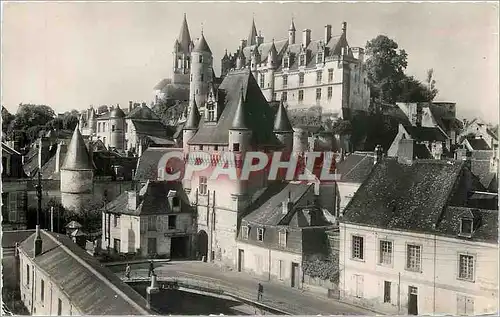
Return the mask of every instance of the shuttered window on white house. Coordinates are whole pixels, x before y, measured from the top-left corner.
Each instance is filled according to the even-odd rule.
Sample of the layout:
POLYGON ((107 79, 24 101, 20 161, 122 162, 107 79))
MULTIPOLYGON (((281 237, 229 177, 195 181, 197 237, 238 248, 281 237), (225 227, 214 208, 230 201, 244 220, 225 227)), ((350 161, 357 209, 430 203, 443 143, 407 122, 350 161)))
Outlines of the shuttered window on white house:
POLYGON ((415 271, 420 271, 421 269, 421 247, 418 245, 407 244, 407 263, 406 267, 408 270, 415 271))
POLYGON ((464 280, 473 281, 474 279, 474 255, 460 254, 459 257, 459 278, 464 280))

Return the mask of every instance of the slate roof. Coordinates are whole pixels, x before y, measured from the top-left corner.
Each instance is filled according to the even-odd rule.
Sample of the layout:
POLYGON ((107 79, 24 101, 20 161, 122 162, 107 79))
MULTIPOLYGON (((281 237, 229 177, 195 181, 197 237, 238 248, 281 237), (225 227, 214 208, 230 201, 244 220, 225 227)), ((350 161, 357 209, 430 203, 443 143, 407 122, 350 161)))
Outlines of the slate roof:
POLYGON ((184 129, 189 130, 194 130, 198 129, 201 117, 199 110, 196 103, 195 99, 194 98, 189 108, 189 113, 188 117, 184 126, 184 129))
POLYGON ((275 119, 274 126, 274 131, 277 132, 293 132, 292 124, 291 123, 288 117, 286 109, 284 107, 283 102, 280 102, 277 114, 275 119))
POLYGON ((137 134, 142 135, 149 136, 164 137, 168 137, 169 135, 169 129, 160 121, 148 121, 136 120, 132 120, 132 123, 134 127, 137 134))
MULTIPOLYGON (((314 185, 312 184, 278 182, 267 187, 253 203, 249 206, 247 215, 242 219, 248 224, 253 224, 267 226, 271 226, 291 224, 293 225, 293 223, 284 223, 284 219, 292 222, 290 218, 294 218, 289 214, 293 214, 297 211, 294 207, 303 197, 308 192, 314 191, 314 185), (282 204, 289 196, 292 206, 291 210, 286 216, 282 212, 282 204)), ((297 227, 307 225, 302 221, 295 219, 295 226, 297 227)))
POLYGON ((114 108, 113 109, 108 116, 111 118, 124 118, 125 116, 125 114, 122 109, 118 106, 114 108))
MULTIPOLYGON (((139 159, 137 164, 137 168, 134 176, 134 180, 142 181, 151 180, 157 180, 158 174, 158 165, 161 159, 166 153, 171 152, 175 152, 182 151, 182 149, 172 148, 161 148, 149 147, 142 155, 139 159)), ((183 162, 179 162, 179 164, 183 164, 183 162)))
POLYGON ((30 236, 34 233, 35 233, 35 230, 18 230, 14 231, 2 231, 2 247, 3 249, 8 248, 14 248, 16 243, 20 243, 30 236))
POLYGON ((59 286, 70 299, 71 303, 84 315, 143 315, 154 313, 147 308, 145 299, 122 281, 112 272, 104 267, 84 250, 72 242, 70 238, 64 235, 41 231, 42 245, 42 253, 33 259, 34 238, 36 234, 33 234, 20 244, 20 249, 28 255, 40 269, 50 276, 50 281, 59 286))
POLYGON ((134 210, 129 209, 128 202, 128 192, 125 192, 119 196, 113 201, 107 204, 105 210, 112 213, 139 216, 165 214, 174 212, 171 208, 168 198, 168 194, 170 190, 176 191, 176 195, 179 199, 181 208, 181 212, 193 212, 189 199, 183 189, 181 182, 149 181, 137 193, 138 207, 134 210))
POLYGON ((490 172, 490 162, 491 158, 495 156, 495 151, 491 150, 482 150, 478 151, 472 151, 470 160, 471 166, 471 172, 478 177, 481 183, 485 188, 489 188, 491 184, 495 177, 495 173, 490 172))
POLYGON ((410 135, 411 138, 419 142, 429 141, 446 141, 447 137, 439 128, 424 127, 420 127, 405 125, 404 128, 410 135))
POLYGON ((474 220, 478 222, 478 226, 474 225, 475 229, 471 238, 475 241, 480 241, 498 244, 498 210, 490 210, 462 207, 447 207, 445 211, 442 219, 436 229, 439 233, 465 240, 469 240, 468 238, 459 236, 460 230, 461 218, 466 217, 472 214, 474 220))
POLYGON ((144 105, 144 106, 137 107, 130 112, 126 117, 126 119, 141 120, 153 120, 159 121, 161 120, 150 108, 144 105))
POLYGON ((81 134, 77 125, 73 134, 73 136, 68 146, 62 169, 71 170, 89 170, 93 169, 93 164, 83 138, 81 134))
POLYGON ((363 183, 366 179, 372 170, 374 166, 374 162, 375 158, 373 153, 365 152, 355 152, 345 157, 343 161, 336 163, 336 173, 341 177, 340 182, 363 183))
POLYGON ((356 224, 378 228, 426 233, 449 234, 450 230, 450 222, 445 220, 453 216, 447 215, 448 210, 453 211, 449 206, 450 202, 458 201, 455 195, 463 191, 464 175, 464 163, 456 161, 434 160, 418 160, 411 165, 399 164, 397 159, 387 158, 375 166, 369 177, 360 187, 344 210, 343 222, 356 224))
POLYGON ((245 102, 244 110, 248 127, 252 132, 251 144, 255 146, 280 146, 280 143, 273 132, 274 120, 274 115, 273 111, 267 102, 250 70, 246 69, 241 71, 234 71, 227 74, 219 88, 225 90, 226 95, 224 108, 220 117, 216 123, 206 122, 202 118, 197 132, 193 138, 189 141, 189 144, 218 144, 227 145, 229 141, 229 130, 232 126, 242 88, 245 102))
POLYGON ((190 47, 192 43, 192 42, 187 22, 187 19, 185 13, 179 34, 179 35, 176 42, 179 44, 179 49, 180 47, 181 51, 187 54, 190 52, 190 47))
POLYGON ((492 150, 483 138, 470 138, 466 140, 471 149, 468 150, 492 150))
POLYGON ((197 42, 193 50, 193 52, 207 52, 211 54, 212 53, 208 44, 205 38, 203 33, 202 32, 201 37, 197 42))
POLYGON ((152 136, 147 136, 147 137, 150 141, 152 144, 161 145, 174 145, 177 144, 173 141, 169 139, 165 138, 156 137, 152 136))

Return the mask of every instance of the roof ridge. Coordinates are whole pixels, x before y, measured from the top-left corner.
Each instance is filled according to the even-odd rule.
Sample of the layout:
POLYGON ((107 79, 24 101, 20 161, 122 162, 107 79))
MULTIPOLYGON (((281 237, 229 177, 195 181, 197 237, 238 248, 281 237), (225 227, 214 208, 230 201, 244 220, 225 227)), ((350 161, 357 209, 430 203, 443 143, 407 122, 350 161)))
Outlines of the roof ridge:
POLYGON ((121 290, 114 284, 106 278, 86 261, 79 257, 65 245, 54 237, 46 232, 44 233, 57 244, 68 254, 72 257, 79 263, 87 269, 118 294, 126 301, 139 311, 149 316, 149 312, 134 301, 121 290))
MULTIPOLYGON (((311 183, 312 184, 306 184, 307 188, 307 189, 303 191, 301 195, 295 200, 295 202, 290 201, 289 203, 292 203, 292 205, 290 209, 287 213, 288 214, 283 215, 277 224, 281 226, 281 222, 288 216, 292 217, 297 211, 297 209, 295 208, 298 203, 311 188, 311 187, 315 185, 311 183)), ((284 190, 292 183, 288 183, 283 189, 284 190)), ((298 185, 303 185, 301 184, 295 184, 298 185)), ((275 208, 279 208, 279 205, 278 207, 275 208)))
POLYGON ((346 173, 340 176, 342 177, 346 176, 350 173, 360 164, 369 156, 367 155, 365 155, 361 160, 346 173))

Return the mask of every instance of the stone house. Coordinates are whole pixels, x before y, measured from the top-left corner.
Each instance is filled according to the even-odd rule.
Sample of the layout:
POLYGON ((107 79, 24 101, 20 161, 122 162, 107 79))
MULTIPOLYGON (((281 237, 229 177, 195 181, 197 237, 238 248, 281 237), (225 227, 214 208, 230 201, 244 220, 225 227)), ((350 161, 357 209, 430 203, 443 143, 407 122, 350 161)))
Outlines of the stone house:
POLYGON ((38 230, 31 235, 18 246, 16 260, 16 269, 19 274, 19 284, 21 295, 21 299, 31 315, 112 315, 149 315, 153 313, 148 307, 145 299, 122 281, 112 272, 107 269, 64 235, 38 230), (41 244, 34 243, 39 236, 41 244))
POLYGON ((494 210, 480 209, 480 205, 470 200, 484 187, 477 183, 464 162, 443 160, 416 160, 411 156, 400 156, 396 158, 386 158, 376 165, 368 178, 359 189, 346 208, 340 223, 340 294, 344 300, 371 307, 392 314, 426 315, 431 314, 472 315, 497 312, 498 290, 498 207, 494 210))
POLYGON ((102 211, 102 248, 118 254, 134 254, 140 256, 156 256, 174 258, 190 258, 194 252, 195 214, 180 184, 160 181, 148 181, 138 190, 131 190, 124 193, 106 205, 102 211))

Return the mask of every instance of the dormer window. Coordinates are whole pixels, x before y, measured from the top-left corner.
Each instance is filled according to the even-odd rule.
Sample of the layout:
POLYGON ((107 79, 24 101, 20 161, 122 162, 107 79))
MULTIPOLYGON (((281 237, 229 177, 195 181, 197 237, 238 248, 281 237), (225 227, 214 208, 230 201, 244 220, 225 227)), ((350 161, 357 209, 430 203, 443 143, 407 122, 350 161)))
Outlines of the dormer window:
POLYGON ((319 63, 322 63, 323 61, 323 52, 318 52, 317 57, 317 61, 315 62, 319 63))
POLYGON ((283 60, 283 67, 285 68, 289 68, 289 61, 290 61, 289 57, 284 57, 283 60))
POLYGON ((472 235, 473 231, 473 220, 469 218, 462 218, 461 220, 460 231, 460 235, 469 237, 472 235))
POLYGON ((264 228, 258 228, 257 231, 257 240, 259 241, 263 241, 264 235, 264 228))
POLYGON ((207 106, 208 113, 207 114, 207 121, 215 121, 215 107, 213 103, 209 104, 207 106))
POLYGON ((242 232, 242 238, 246 240, 248 240, 249 236, 250 228, 250 226, 244 226, 242 232))
POLYGON ((285 230, 279 231, 279 235, 278 238, 279 242, 279 246, 284 247, 286 247, 287 239, 287 231, 285 230))
POLYGON ((305 66, 306 61, 306 57, 305 54, 301 54, 299 58, 299 66, 305 66))

